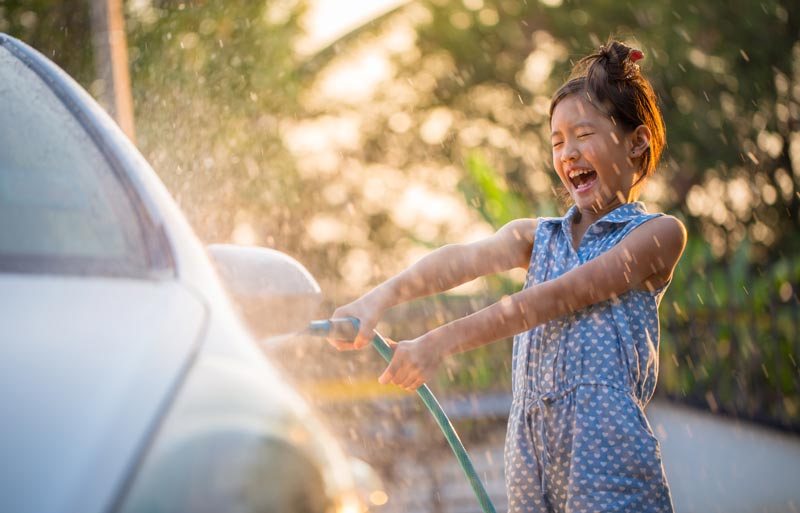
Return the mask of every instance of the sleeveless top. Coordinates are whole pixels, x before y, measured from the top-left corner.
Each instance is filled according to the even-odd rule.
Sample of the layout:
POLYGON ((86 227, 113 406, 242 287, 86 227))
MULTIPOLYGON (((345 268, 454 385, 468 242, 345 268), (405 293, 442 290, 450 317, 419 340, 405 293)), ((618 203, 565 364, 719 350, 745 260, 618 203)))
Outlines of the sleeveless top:
MULTIPOLYGON (((565 511, 593 513, 603 511, 647 513, 669 513, 673 511, 669 488, 661 461, 660 447, 644 414, 643 408, 653 395, 657 377, 659 336, 658 307, 667 285, 653 291, 630 290, 616 298, 594 304, 515 336, 513 354, 513 396, 507 431, 504 461, 510 513, 565 511)), ((635 228, 660 214, 650 215, 639 202, 620 206, 591 225, 575 251, 572 244, 572 224, 578 208, 571 208, 564 218, 543 218, 539 220, 525 287, 551 280, 611 249, 635 228)))
MULTIPOLYGON (((514 394, 559 395, 583 384, 602 385, 628 391, 642 408, 652 397, 657 380, 659 334, 658 307, 666 287, 653 291, 631 290, 616 298, 592 305, 517 335, 514 339, 512 365, 514 394)), ((553 279, 609 250, 639 225, 663 214, 648 214, 641 201, 620 206, 589 226, 576 251, 572 244, 572 224, 578 208, 574 205, 563 218, 539 218, 525 288, 553 279)))

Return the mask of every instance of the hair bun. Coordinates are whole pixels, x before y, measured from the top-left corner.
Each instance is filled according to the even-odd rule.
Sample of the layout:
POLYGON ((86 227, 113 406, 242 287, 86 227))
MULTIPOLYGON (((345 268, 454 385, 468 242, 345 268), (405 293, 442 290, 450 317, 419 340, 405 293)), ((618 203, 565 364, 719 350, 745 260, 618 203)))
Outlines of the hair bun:
POLYGON ((618 41, 612 40, 599 48, 596 57, 598 62, 605 70, 609 80, 627 80, 633 78, 639 74, 639 67, 636 61, 640 60, 644 56, 642 52, 618 41))

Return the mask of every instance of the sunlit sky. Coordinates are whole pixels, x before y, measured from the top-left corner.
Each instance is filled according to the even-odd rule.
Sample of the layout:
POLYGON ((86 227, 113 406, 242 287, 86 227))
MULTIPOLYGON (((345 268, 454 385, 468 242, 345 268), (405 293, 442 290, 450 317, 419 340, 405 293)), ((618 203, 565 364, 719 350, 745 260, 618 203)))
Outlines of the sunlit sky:
POLYGON ((400 5, 405 4, 409 0, 309 0, 309 9, 303 21, 307 36, 297 43, 297 51, 306 54, 311 54, 324 48, 334 41, 352 30, 400 5))

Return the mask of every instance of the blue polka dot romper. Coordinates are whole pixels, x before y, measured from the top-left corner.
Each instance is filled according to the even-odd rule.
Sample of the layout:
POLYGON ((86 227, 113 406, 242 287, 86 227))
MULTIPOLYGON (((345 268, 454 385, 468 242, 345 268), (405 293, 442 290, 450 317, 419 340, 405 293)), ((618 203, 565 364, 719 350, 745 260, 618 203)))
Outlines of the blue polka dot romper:
MULTIPOLYGON (((642 410, 653 394, 657 379, 659 334, 658 307, 666 286, 653 292, 632 290, 615 299, 595 304, 515 336, 513 354, 513 397, 505 448, 505 472, 510 512, 673 512, 671 497, 663 470, 659 443, 654 436, 642 410)), ((575 252, 570 229, 577 210, 573 205, 564 218, 543 218, 539 220, 525 288, 555 278, 609 250, 640 224, 662 214, 648 214, 642 203, 636 202, 620 206, 590 226, 575 252)))

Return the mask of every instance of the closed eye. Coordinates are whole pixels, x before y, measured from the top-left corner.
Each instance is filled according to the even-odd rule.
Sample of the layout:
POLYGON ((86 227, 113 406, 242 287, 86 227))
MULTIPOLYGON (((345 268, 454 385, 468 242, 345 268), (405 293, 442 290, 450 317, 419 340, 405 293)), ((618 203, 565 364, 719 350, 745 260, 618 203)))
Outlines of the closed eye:
POLYGON ((586 132, 588 133, 583 133, 578 135, 578 138, 583 138, 594 134, 594 132, 586 132))

